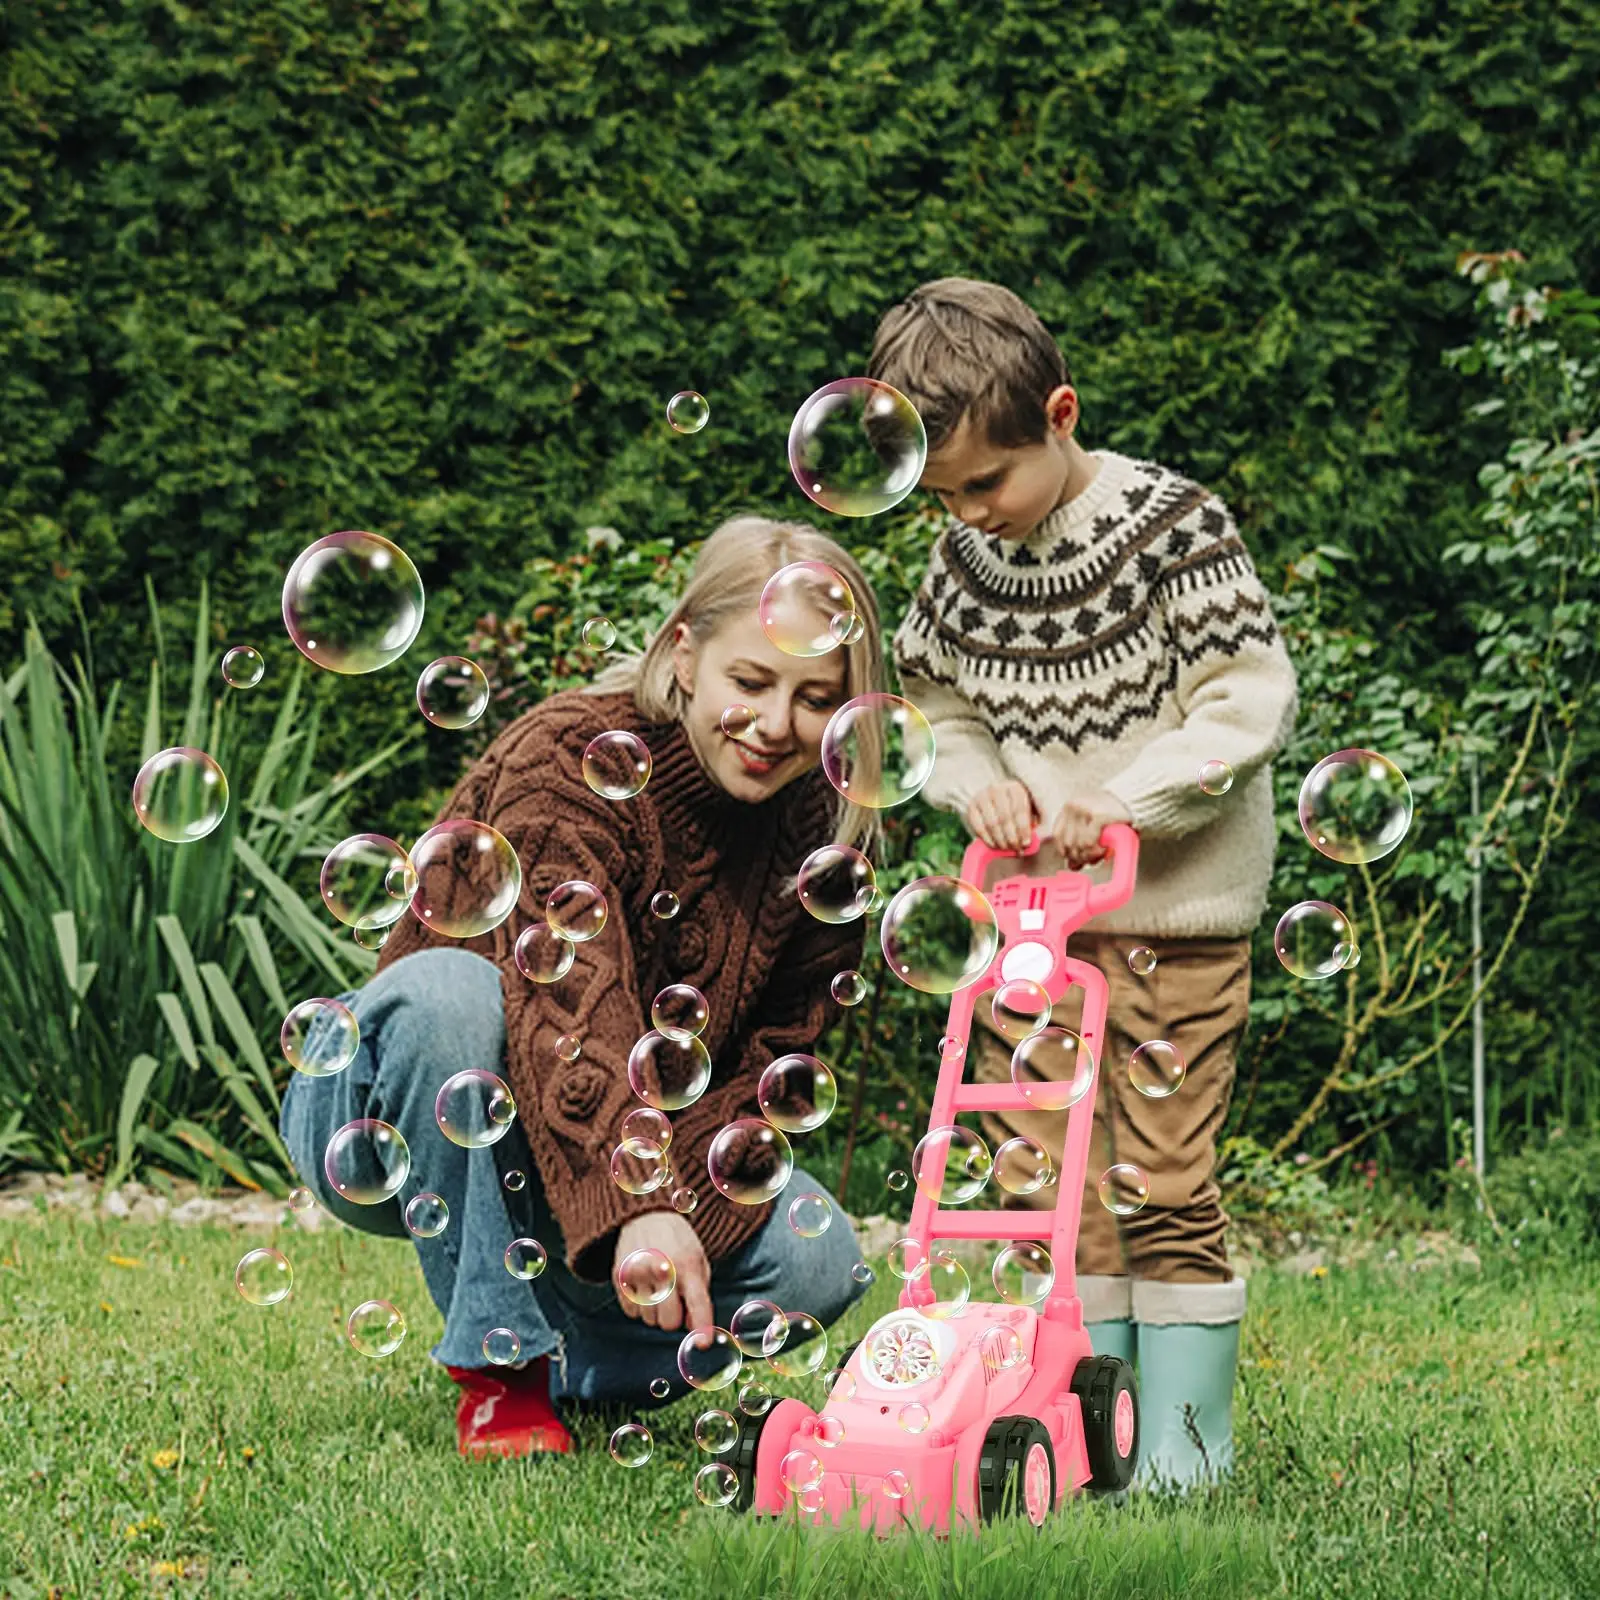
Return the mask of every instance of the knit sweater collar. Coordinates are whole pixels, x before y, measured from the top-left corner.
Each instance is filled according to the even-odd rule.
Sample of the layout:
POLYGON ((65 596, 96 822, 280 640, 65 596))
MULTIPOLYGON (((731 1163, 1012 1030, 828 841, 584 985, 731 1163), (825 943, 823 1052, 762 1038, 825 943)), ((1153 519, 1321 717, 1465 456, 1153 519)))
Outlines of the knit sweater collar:
MULTIPOLYGON (((1120 496, 1131 484, 1136 474, 1136 461, 1115 451, 1104 449, 1088 452, 1099 464, 1099 470, 1087 488, 1055 509, 1020 544, 1043 564, 1053 564, 1061 558, 1052 556, 1064 539, 1073 540, 1075 536, 1089 529, 1095 519, 1119 502, 1120 496)), ((1005 549, 1008 541, 988 540, 990 544, 1005 549)))

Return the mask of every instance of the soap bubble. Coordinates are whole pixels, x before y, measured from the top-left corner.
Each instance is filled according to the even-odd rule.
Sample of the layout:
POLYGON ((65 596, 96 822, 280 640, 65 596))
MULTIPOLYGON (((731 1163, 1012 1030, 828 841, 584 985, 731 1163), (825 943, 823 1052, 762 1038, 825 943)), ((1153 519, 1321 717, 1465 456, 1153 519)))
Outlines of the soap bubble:
POLYGON ((653 1247, 645 1247, 629 1252, 617 1266, 615 1276, 618 1290, 630 1303, 643 1307, 660 1304, 674 1292, 677 1282, 675 1263, 662 1251, 653 1247))
POLYGON ((1012 1241, 998 1252, 991 1268, 991 1278, 997 1293, 1002 1301, 1015 1305, 1034 1305, 1048 1294, 1054 1283, 1055 1271, 1052 1258, 1044 1246, 1034 1241, 1012 1241))
POLYGON ((827 845, 812 851, 801 864, 796 881, 797 893, 804 908, 817 920, 830 924, 843 924, 861 917, 876 885, 875 871, 867 857, 857 850, 847 846, 827 845))
POLYGON ((996 1324, 985 1331, 979 1341, 980 1357, 987 1371, 994 1372, 1008 1370, 1016 1365, 1023 1359, 1025 1352, 1023 1342, 1016 1329, 1007 1324, 996 1324))
POLYGON ((315 1205, 315 1198, 310 1189, 302 1185, 291 1188, 288 1198, 288 1203, 292 1211, 299 1213, 307 1212, 313 1209, 315 1205))
POLYGON ((949 1320, 959 1316, 968 1303, 971 1289, 970 1278, 965 1268, 955 1256, 947 1250, 936 1250, 924 1273, 916 1274, 919 1284, 932 1286, 934 1300, 919 1307, 923 1315, 938 1320, 949 1320))
POLYGON ((810 658, 824 655, 840 646, 833 627, 834 617, 855 615, 855 599, 844 577, 832 567, 820 561, 796 561, 785 566, 767 580, 758 601, 757 616, 764 633, 777 648, 790 656, 810 658))
POLYGON ((352 931, 352 939, 363 949, 374 951, 381 949, 387 942, 391 931, 389 926, 371 926, 364 922, 355 926, 352 931))
POLYGON ((762 1072, 757 1085, 757 1102, 767 1121, 788 1133, 813 1131, 827 1121, 837 1105, 837 1082, 831 1069, 818 1058, 800 1053, 791 1053, 774 1060, 762 1072))
POLYGON ((630 1153, 645 1159, 651 1159, 662 1155, 670 1145, 672 1136, 671 1124, 666 1116, 652 1107, 638 1107, 628 1112, 622 1120, 621 1129, 622 1144, 630 1153))
POLYGON ((1294 976, 1309 980, 1318 980, 1333 976, 1343 969, 1348 958, 1348 946, 1354 943, 1353 931, 1345 914, 1330 904, 1320 901, 1303 901, 1288 909, 1278 921, 1273 938, 1274 949, 1281 964, 1294 976))
POLYGON ((896 1169, 888 1172, 886 1176, 886 1185, 893 1192, 903 1192, 909 1184, 909 1177, 904 1171, 896 1169))
POLYGON ((494 930, 514 911, 521 891, 522 873, 516 851, 502 833, 484 822, 453 818, 433 826, 418 839, 409 854, 419 880, 411 902, 414 914, 432 931, 451 938, 466 939, 494 930))
POLYGON ((376 833, 362 833, 345 838, 326 855, 320 872, 320 891, 326 908, 340 922, 357 930, 387 928, 403 916, 418 884, 415 866, 406 851, 395 840, 376 833))
POLYGON ((601 797, 613 800, 628 799, 640 793, 648 782, 652 769, 652 758, 647 746, 636 734, 623 730, 615 730, 598 735, 587 744, 582 759, 582 772, 587 785, 601 797))
POLYGON ((652 1396, 658 1399, 666 1399, 670 1392, 670 1385, 667 1379, 659 1378, 652 1379, 648 1387, 652 1396))
POLYGON ((1032 1193, 1043 1187, 1052 1168, 1051 1158, 1043 1146, 1030 1136, 1018 1135, 1008 1139, 998 1147, 994 1155, 993 1176, 998 1186, 1006 1192, 1019 1195, 1032 1193))
POLYGON ((809 1239, 819 1237, 826 1232, 832 1221, 832 1207, 825 1196, 812 1192, 797 1195, 790 1203, 787 1214, 789 1226, 800 1237, 809 1239))
POLYGON ((855 1282, 865 1285, 869 1285, 875 1281, 876 1275, 872 1268, 863 1261, 859 1261, 851 1267, 851 1276, 855 1282))
POLYGON ((758 1378, 741 1385, 738 1398, 739 1409, 743 1414, 754 1417, 762 1415, 771 1407, 772 1397, 768 1386, 758 1378))
POLYGON ((992 1020, 996 1031, 1014 1045, 1040 1031, 1050 1020, 1052 1005, 1047 989, 1033 980, 1022 978, 1003 983, 994 992, 992 1002, 992 1020))
POLYGON ((678 1347, 677 1360, 678 1369, 685 1382, 697 1390, 712 1391, 727 1387, 738 1379, 743 1361, 741 1349, 728 1331, 713 1325, 692 1330, 684 1336, 678 1347))
POLYGON ((1151 1099, 1164 1098, 1174 1093, 1182 1084, 1186 1071, 1186 1062, 1175 1046, 1165 1040, 1152 1040, 1138 1046, 1130 1055, 1129 1072, 1131 1084, 1141 1095, 1151 1099))
POLYGON ((754 1298, 743 1303, 735 1312, 729 1323, 730 1334, 744 1354, 752 1358, 766 1358, 782 1346, 788 1332, 789 1322, 786 1314, 773 1300, 754 1298))
POLYGON ((746 740, 755 729, 758 721, 757 713, 746 704, 731 704, 724 709, 719 720, 720 729, 728 738, 738 741, 746 740))
POLYGON ((896 1468, 885 1474, 882 1483, 884 1493, 891 1499, 903 1499, 911 1490, 910 1480, 905 1472, 896 1468))
POLYGON ((1352 942, 1346 941, 1335 947, 1335 954, 1340 959, 1341 970, 1352 970, 1360 965, 1361 953, 1359 947, 1352 942))
POLYGON ((686 1186, 682 1186, 672 1191, 671 1200, 674 1210, 681 1214, 687 1215, 692 1213, 696 1208, 698 1203, 698 1196, 694 1190, 686 1186))
POLYGON ((871 693, 853 697, 832 714, 824 730, 821 753, 824 776, 846 800, 866 808, 883 809, 902 804, 921 791, 933 771, 936 745, 932 729, 922 712, 908 700, 886 693, 871 693))
POLYGON ((740 1434, 740 1425, 736 1418, 726 1411, 719 1408, 711 1408, 697 1417, 694 1426, 694 1435, 696 1443, 700 1449, 710 1454, 722 1454, 733 1448, 737 1444, 740 1434))
POLYGON ((839 645, 848 646, 857 643, 865 634, 865 622, 857 612, 840 611, 830 618, 829 626, 830 632, 839 645))
POLYGON ((930 1420, 930 1412, 919 1402, 912 1401, 901 1406, 897 1413, 897 1422, 904 1431, 914 1436, 922 1433, 927 1427, 930 1420))
POLYGON ((787 1325, 781 1342, 768 1356, 769 1365, 779 1376, 793 1378, 811 1375, 821 1369, 826 1360, 828 1344, 826 1331, 816 1318, 805 1312, 786 1313, 787 1325))
POLYGON ((889 1269, 894 1276, 904 1281, 910 1281, 927 1267, 927 1252, 920 1242, 908 1236, 897 1240, 889 1247, 886 1258, 889 1269))
POLYGON ((710 1143, 706 1166, 711 1183, 727 1200, 756 1206, 776 1197, 787 1183, 793 1171, 793 1151, 784 1133, 765 1120, 749 1118, 735 1120, 721 1128, 710 1143))
POLYGON ((310 1077, 332 1076, 346 1069, 354 1059, 359 1047, 360 1029, 354 1014, 341 1001, 325 998, 314 998, 300 1002, 287 1015, 280 1029, 280 1047, 285 1059, 297 1070, 310 1077))
POLYGON ((415 641, 424 617, 424 589, 417 570, 403 550, 378 534, 351 530, 330 534, 307 547, 291 566, 282 591, 282 615, 291 642, 314 664, 341 675, 359 675, 379 670, 399 657, 415 641))
POLYGON ((260 682, 264 674, 264 660, 259 651, 251 646, 243 645, 230 648, 223 657, 221 671, 224 680, 229 686, 242 689, 254 687, 260 682))
POLYGON ((406 1336, 407 1326, 404 1316, 395 1306, 385 1300, 375 1299, 361 1303, 350 1312, 346 1320, 345 1331, 347 1341, 356 1352, 373 1359, 388 1356, 399 1348, 406 1336))
POLYGON ((573 943, 585 942, 597 936, 604 928, 608 913, 608 904, 604 893, 595 885, 583 880, 572 880, 561 884, 551 891, 546 902, 546 920, 551 929, 562 938, 573 943))
POLYGON ((184 845, 205 838, 220 825, 228 808, 229 785, 220 765, 205 751, 182 746, 159 751, 140 767, 132 787, 132 801, 138 820, 149 832, 166 842, 184 845))
POLYGON ((429 722, 443 729, 457 730, 469 727, 481 717, 489 702, 490 691, 487 679, 481 668, 467 657, 445 656, 428 663, 419 676, 416 689, 417 707, 429 722))
POLYGON ((952 1035, 941 1035, 938 1044, 938 1051, 942 1060, 954 1060, 963 1055, 966 1049, 967 1041, 952 1035))
POLYGON ((1137 1166, 1130 1163, 1119 1163, 1111 1166, 1103 1173, 1098 1183, 1099 1197, 1106 1210, 1117 1216, 1129 1216, 1142 1209, 1149 1197, 1149 1181, 1147 1175, 1137 1166))
POLYGON ((237 1263, 234 1275, 234 1284, 239 1295, 250 1304, 265 1306, 277 1304, 288 1297, 293 1285, 293 1269, 285 1256, 275 1249, 263 1247, 250 1250, 237 1263))
POLYGON ((520 1337, 510 1328, 499 1327, 489 1330, 484 1336, 481 1347, 486 1358, 492 1365, 506 1366, 516 1361, 521 1351, 520 1337))
POLYGON ((647 1464, 653 1452, 653 1438, 648 1428, 639 1423, 630 1422, 623 1424, 614 1430, 609 1439, 609 1452, 616 1463, 629 1468, 640 1468, 647 1464))
POLYGON ((569 1033, 558 1036, 555 1047, 555 1052, 558 1058, 564 1061, 569 1062, 576 1060, 582 1051, 582 1041, 575 1035, 569 1033))
POLYGON ((830 986, 830 992, 835 1002, 842 1006, 851 1007, 858 1005, 865 999, 868 991, 866 982, 861 973, 853 969, 845 969, 835 975, 830 986))
POLYGON ((699 432, 709 420, 709 405, 703 396, 692 390, 684 390, 674 394, 667 403, 666 413, 669 424, 675 431, 685 434, 699 432))
POLYGON ((819 1486, 823 1477, 823 1468, 815 1454, 806 1449, 796 1449, 787 1453, 780 1461, 779 1472, 781 1480, 792 1492, 799 1493, 819 1486))
POLYGON ((651 1020, 654 1028, 669 1039, 682 1043, 699 1036, 705 1028, 709 1019, 708 1005, 702 992, 690 984, 679 983, 666 986, 653 999, 651 1011, 651 1020))
POLYGON ((1147 976, 1156 969, 1157 958, 1153 950, 1146 946, 1140 945, 1130 950, 1127 960, 1130 971, 1139 976, 1147 976))
POLYGON ((519 971, 531 981, 548 984, 558 981, 571 969, 577 953, 571 941, 562 937, 547 923, 531 923, 518 937, 513 953, 514 961, 519 971))
POLYGON ((446 1079, 437 1092, 434 1105, 435 1119, 444 1136, 459 1147, 467 1149, 482 1148, 496 1143, 509 1129, 516 1115, 515 1100, 507 1083, 495 1074, 482 1069, 464 1069, 446 1079))
POLYGON ((417 1238, 432 1238, 442 1233, 448 1224, 449 1214, 447 1203, 437 1193, 422 1191, 412 1197, 405 1209, 404 1216, 405 1226, 417 1238))
POLYGON ((677 916, 680 906, 679 897, 671 890, 660 890, 653 895, 650 904, 651 911, 659 920, 669 920, 677 916))
POLYGON ((610 1166, 611 1176, 619 1188, 630 1194, 641 1195, 652 1193, 663 1186, 672 1176, 670 1167, 664 1155, 641 1156, 627 1146, 620 1144, 612 1152, 610 1166))
POLYGON ((1089 1045, 1073 1030, 1050 1025, 1019 1044, 1013 1052, 1010 1069, 1011 1079, 1033 1109, 1059 1111, 1073 1106, 1087 1094, 1094 1080, 1095 1062, 1089 1045))
POLYGON ((616 629, 608 619, 602 616, 597 616, 586 621, 579 632, 583 646, 596 651, 609 651, 616 642, 616 629))
POLYGON ((913 1179, 921 1192, 939 1204, 948 1206, 963 1203, 973 1198, 984 1188, 993 1170, 992 1156, 986 1143, 975 1131, 956 1125, 932 1128, 915 1146, 911 1166, 913 1179))
POLYGON ((739 1479, 734 1469, 725 1463, 713 1462, 701 1466, 696 1473, 693 1482, 695 1495, 703 1504, 713 1508, 727 1507, 736 1499, 739 1489, 739 1479))
POLYGON ((1302 783, 1298 801, 1299 822, 1308 842, 1324 856, 1345 864, 1371 863, 1391 853, 1404 839, 1413 819, 1412 789, 1396 765, 1379 753, 1352 747, 1327 756, 1313 767, 1302 783))
POLYGON ((1234 779, 1234 773, 1228 763, 1220 760, 1207 760, 1200 768, 1197 781, 1202 792, 1213 797, 1224 795, 1231 789, 1234 779))
POLYGON ((977 980, 987 972, 997 950, 999 939, 994 910, 980 889, 955 877, 936 875, 913 880, 896 892, 884 912, 880 930, 881 947, 891 970, 913 989, 930 994, 949 994, 977 980))
POLYGON ((379 1119, 363 1118, 346 1123, 330 1138, 324 1154, 324 1170, 328 1183, 343 1198, 355 1204, 374 1205, 391 1199, 403 1185, 411 1167, 408 1145, 397 1129, 379 1119))
POLYGON ((511 1276, 523 1281, 531 1281, 543 1273, 548 1263, 548 1255, 544 1245, 529 1236, 513 1240, 504 1253, 504 1262, 506 1269, 511 1276))
POLYGON ((892 508, 914 491, 926 464, 927 440, 923 422, 910 400, 894 387, 871 378, 849 377, 832 381, 812 393, 796 412, 788 435, 789 465, 799 487, 817 505, 836 514, 852 517, 870 516, 892 508))
POLYGON ((709 1084, 712 1065, 706 1046, 701 1039, 674 1040, 652 1029, 637 1041, 630 1052, 627 1069, 629 1084, 635 1094, 649 1106, 665 1112, 681 1110, 698 1100, 709 1084))
POLYGON ((503 1186, 509 1193, 519 1193, 526 1187, 526 1176, 522 1171, 514 1169, 506 1173, 503 1180, 503 1186))

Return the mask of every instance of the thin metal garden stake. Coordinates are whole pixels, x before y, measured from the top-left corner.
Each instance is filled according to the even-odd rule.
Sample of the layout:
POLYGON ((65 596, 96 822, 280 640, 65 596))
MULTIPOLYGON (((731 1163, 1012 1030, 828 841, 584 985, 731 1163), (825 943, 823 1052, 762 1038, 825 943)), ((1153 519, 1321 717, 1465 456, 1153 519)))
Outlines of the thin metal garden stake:
MULTIPOLYGON (((1473 1006, 1472 1065, 1474 1165, 1480 1180, 1486 1172, 1485 1103, 1485 1055, 1482 960, 1482 881, 1480 851, 1474 846, 1469 853, 1472 871, 1471 924, 1473 948, 1473 981, 1476 999, 1473 1006)), ((1477 828, 1480 804, 1478 763, 1476 753, 1469 756, 1470 793, 1473 830, 1477 828)))

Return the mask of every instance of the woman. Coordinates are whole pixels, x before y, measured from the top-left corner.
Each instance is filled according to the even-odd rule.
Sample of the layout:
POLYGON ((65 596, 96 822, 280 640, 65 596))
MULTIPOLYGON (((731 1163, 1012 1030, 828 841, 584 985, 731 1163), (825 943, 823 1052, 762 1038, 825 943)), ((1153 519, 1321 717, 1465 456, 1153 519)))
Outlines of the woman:
MULTIPOLYGON (((734 1203, 707 1181, 707 1149, 725 1124, 761 1115, 755 1092, 762 1069, 779 1055, 809 1051, 836 1015, 830 980, 861 959, 862 922, 819 922, 799 904, 794 877, 814 848, 863 838, 873 814, 843 803, 819 768, 824 727, 846 699, 881 688, 881 639, 871 590, 853 558, 813 528, 748 516, 727 521, 705 542, 680 600, 642 655, 616 664, 586 689, 557 693, 507 727, 459 783, 440 816, 490 823, 515 849, 523 876, 515 911, 487 934, 448 939, 414 913, 439 898, 428 885, 384 945, 373 979, 345 999, 361 1026, 356 1059, 335 1077, 294 1076, 283 1104, 282 1132, 299 1171, 327 1208, 361 1230, 405 1237, 404 1206, 419 1191, 437 1192, 450 1208, 444 1233, 416 1240, 424 1277, 446 1325, 433 1354, 462 1388, 457 1435, 464 1455, 570 1450, 552 1398, 658 1404, 649 1387, 660 1378, 683 1393, 675 1356, 686 1329, 727 1323, 738 1305, 758 1296, 831 1324, 866 1290, 852 1275, 860 1250, 841 1211, 820 1238, 800 1239, 785 1222, 794 1195, 824 1189, 797 1167, 776 1203, 734 1203), (693 1103, 670 1114, 672 1181, 643 1196, 620 1188, 610 1168, 623 1116, 643 1104, 628 1083, 629 1051, 651 1027, 652 998, 668 984, 691 984, 706 996, 710 1083, 693 1103), (795 561, 824 561, 848 581, 863 628, 857 640, 815 657, 786 654, 766 636, 756 606, 769 577, 795 561), (326 1183, 322 1154, 340 1126, 366 1116, 394 1124, 409 1144, 412 1170, 399 1194, 379 1206, 351 1205, 326 1183), (544 927, 551 891, 576 881, 596 886, 608 907, 599 933, 570 946, 571 966, 552 982, 529 981, 513 956, 523 930, 544 927), (465 1150, 442 1136, 434 1101, 444 1079, 474 1067, 508 1079, 518 1110, 509 1133, 488 1149, 465 1150), (604 733, 633 734, 648 750, 653 770, 640 793, 608 800, 585 780, 584 752, 604 733), (616 1265, 645 1246, 662 1251, 676 1266, 676 1285, 659 1304, 641 1308, 616 1290, 616 1265), (510 1275, 504 1252, 516 1237, 534 1237, 548 1252, 548 1268, 531 1282, 510 1275), (520 1365, 490 1366, 483 1345, 490 1329, 510 1329, 520 1343, 520 1365), (724 731, 724 710, 739 704, 757 714, 737 740, 724 731)), ((740 1137, 732 1152, 754 1182, 770 1171, 771 1149, 740 1137)), ((550 941, 523 960, 566 959, 569 945, 550 941)))

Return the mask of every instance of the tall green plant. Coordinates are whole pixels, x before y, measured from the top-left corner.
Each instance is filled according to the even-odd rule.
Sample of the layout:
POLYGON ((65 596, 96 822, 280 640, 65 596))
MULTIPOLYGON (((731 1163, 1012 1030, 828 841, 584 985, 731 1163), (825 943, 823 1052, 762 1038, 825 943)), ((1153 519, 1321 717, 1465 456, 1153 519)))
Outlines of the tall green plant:
POLYGON ((332 783, 309 788, 317 742, 319 710, 302 711, 306 666, 297 663, 265 745, 251 749, 237 738, 209 639, 209 599, 202 587, 184 711, 177 722, 165 710, 159 614, 149 593, 158 646, 144 698, 141 761, 174 743, 206 749, 230 780, 230 801, 220 825, 201 841, 177 846, 140 826, 130 798, 133 771, 111 771, 106 749, 123 698, 120 680, 101 703, 92 672, 78 656, 71 674, 49 654, 36 626, 28 630, 24 659, 0 692, 0 1141, 0 1169, 25 1160, 119 1179, 147 1156, 207 1178, 218 1168, 242 1183, 280 1190, 289 1164, 275 1121, 285 1071, 275 1039, 291 998, 353 986, 376 960, 314 914, 286 881, 297 861, 325 853, 343 834, 345 795, 409 742, 399 739, 332 783))

